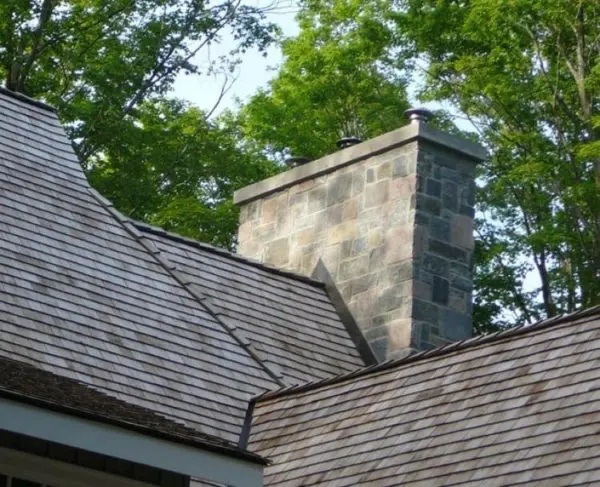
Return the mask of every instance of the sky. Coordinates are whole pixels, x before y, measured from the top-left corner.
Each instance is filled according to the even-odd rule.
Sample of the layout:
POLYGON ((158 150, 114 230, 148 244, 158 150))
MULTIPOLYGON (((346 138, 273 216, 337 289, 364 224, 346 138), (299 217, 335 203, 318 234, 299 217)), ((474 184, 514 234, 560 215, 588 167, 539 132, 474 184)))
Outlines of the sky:
MULTIPOLYGON (((275 74, 275 69, 282 61, 281 52, 277 46, 273 46, 268 49, 266 58, 256 50, 251 50, 244 54, 242 62, 239 66, 235 75, 237 79, 219 104, 215 114, 229 108, 236 108, 236 98, 246 102, 259 88, 267 86, 268 82, 275 74)), ((223 75, 208 76, 204 75, 187 75, 181 74, 175 82, 173 93, 176 97, 187 100, 206 110, 211 110, 218 99, 225 79, 223 75)), ((279 25, 285 36, 295 36, 298 32, 298 27, 293 10, 290 6, 292 0, 278 0, 281 5, 279 11, 268 14, 268 20, 279 25)), ((206 66, 213 60, 228 53, 235 45, 231 35, 224 35, 218 45, 214 45, 208 50, 204 50, 193 60, 201 66, 206 66)), ((256 6, 264 6, 269 0, 257 0, 244 2, 256 6)))

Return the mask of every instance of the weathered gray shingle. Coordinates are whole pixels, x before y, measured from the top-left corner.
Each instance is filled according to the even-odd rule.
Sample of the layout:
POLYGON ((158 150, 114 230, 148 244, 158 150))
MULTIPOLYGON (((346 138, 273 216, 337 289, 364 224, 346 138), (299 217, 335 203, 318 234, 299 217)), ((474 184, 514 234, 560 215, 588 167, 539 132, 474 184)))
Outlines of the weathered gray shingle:
POLYGON ((312 381, 354 370, 364 365, 350 336, 330 300, 322 284, 305 278, 266 267, 215 248, 160 231, 138 223, 139 228, 171 262, 178 266, 203 295, 207 296, 221 319, 242 330, 263 361, 282 372, 284 382, 288 385, 312 381))
POLYGON ((292 486, 322 485, 340 487, 344 486, 519 485, 587 485, 600 479, 600 437, 597 432, 600 421, 600 306, 584 313, 522 329, 508 331, 500 336, 473 340, 377 367, 352 375, 293 390, 269 394, 258 402, 255 409, 250 448, 270 458, 273 464, 266 469, 265 486, 292 486))
POLYGON ((205 433, 237 442, 249 397, 277 386, 265 370, 213 315, 164 268, 92 194, 72 149, 54 113, 0 92, 0 327, 0 355, 35 364, 44 370, 78 380, 116 398, 150 409, 205 433))

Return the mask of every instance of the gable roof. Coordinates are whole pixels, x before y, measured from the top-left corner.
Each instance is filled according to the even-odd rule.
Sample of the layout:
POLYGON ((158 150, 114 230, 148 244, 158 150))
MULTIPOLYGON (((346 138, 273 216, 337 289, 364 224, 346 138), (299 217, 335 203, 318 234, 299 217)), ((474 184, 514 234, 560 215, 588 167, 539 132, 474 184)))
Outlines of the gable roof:
POLYGON ((600 306, 591 310, 486 337, 480 337, 326 381, 267 394, 258 400, 254 410, 250 448, 271 459, 273 464, 265 469, 265 485, 323 485, 340 487, 354 485, 392 486, 471 485, 517 485, 522 483, 546 485, 587 485, 600 479, 600 437, 597 430, 600 419, 600 306))
POLYGON ((223 321, 240 330, 243 335, 243 341, 251 344, 260 361, 266 364, 287 385, 304 383, 355 370, 365 364, 328 295, 323 284, 305 277, 271 268, 208 245, 184 238, 144 224, 136 223, 136 227, 151 240, 158 250, 173 264, 180 268, 186 279, 192 282, 203 296, 208 298, 208 306, 223 321))

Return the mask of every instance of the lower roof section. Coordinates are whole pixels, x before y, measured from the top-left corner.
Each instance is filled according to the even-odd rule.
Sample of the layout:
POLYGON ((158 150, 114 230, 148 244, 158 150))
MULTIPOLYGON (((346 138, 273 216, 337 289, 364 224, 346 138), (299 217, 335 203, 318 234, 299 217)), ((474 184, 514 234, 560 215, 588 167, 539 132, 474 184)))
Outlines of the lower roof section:
POLYGON ((600 481, 600 312, 599 307, 568 316, 502 332, 493 336, 475 338, 333 379, 268 394, 258 399, 254 409, 250 448, 273 461, 265 470, 265 485, 282 487, 299 485, 347 487, 358 485, 384 487, 508 485, 590 485, 600 481))
POLYGON ((6 398, 0 396, 0 429, 14 433, 53 442, 99 454, 122 459, 128 461, 236 487, 261 487, 263 466, 255 461, 203 449, 161 438, 144 435, 138 432, 112 425, 74 416, 6 398))

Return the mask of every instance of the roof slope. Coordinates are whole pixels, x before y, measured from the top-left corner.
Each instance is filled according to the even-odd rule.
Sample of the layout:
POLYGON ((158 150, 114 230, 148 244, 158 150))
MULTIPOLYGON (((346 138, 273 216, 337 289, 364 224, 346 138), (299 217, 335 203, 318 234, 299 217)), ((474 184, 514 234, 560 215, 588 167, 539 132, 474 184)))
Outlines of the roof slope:
POLYGON ((600 307, 569 317, 503 333, 493 338, 478 338, 377 367, 346 377, 268 395, 256 403, 250 447, 274 462, 265 470, 265 486, 297 486, 326 485, 330 487, 354 486, 513 485, 589 485, 600 480, 600 307))
POLYGON ((277 386, 265 369, 194 295, 177 281, 157 256, 148 252, 122 223, 93 196, 69 142, 53 112, 0 91, 0 296, 0 355, 35 364, 46 371, 72 378, 122 400, 151 410, 208 434, 236 443, 242 427, 249 397, 277 386))
POLYGON ((74 380, 45 371, 31 365, 5 358, 0 356, 0 396, 91 419, 116 425, 120 427, 182 443, 192 446, 242 457, 252 461, 264 464, 263 459, 219 438, 201 433, 180 423, 168 419, 145 408, 130 404, 91 388, 74 380))
POLYGON ((174 235, 143 224, 137 224, 137 228, 143 232, 171 262, 178 267, 203 295, 210 298, 211 308, 221 319, 242 330, 246 340, 256 352, 261 361, 280 373, 285 384, 289 385, 308 382, 348 372, 365 365, 322 284, 296 275, 275 270, 216 248, 174 235))

